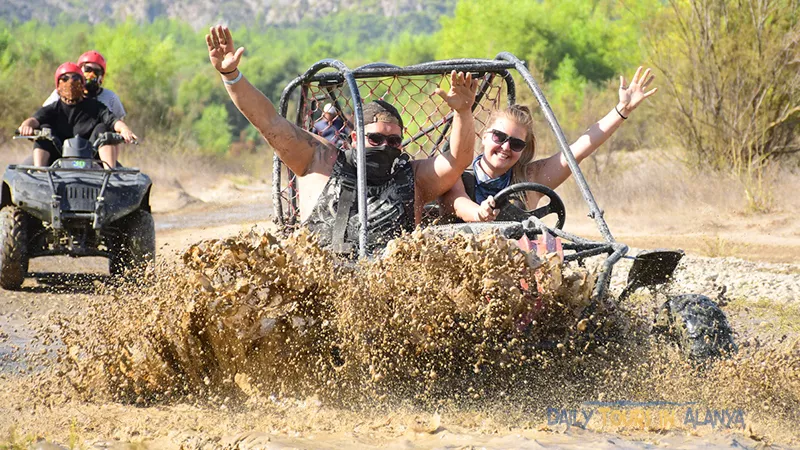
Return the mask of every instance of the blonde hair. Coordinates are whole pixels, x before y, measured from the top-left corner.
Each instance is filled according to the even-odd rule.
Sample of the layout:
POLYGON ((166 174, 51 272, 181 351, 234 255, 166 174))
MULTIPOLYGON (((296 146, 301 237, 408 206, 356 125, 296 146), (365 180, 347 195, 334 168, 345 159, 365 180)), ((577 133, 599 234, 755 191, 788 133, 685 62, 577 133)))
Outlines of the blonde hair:
POLYGON ((519 159, 512 168, 512 176, 511 183, 514 184, 527 181, 527 166, 532 162, 535 152, 535 138, 533 128, 533 119, 529 108, 523 105, 512 105, 502 110, 497 110, 493 111, 489 118, 487 130, 491 128, 498 119, 505 118, 512 121, 526 129, 526 136, 525 140, 526 144, 519 159))

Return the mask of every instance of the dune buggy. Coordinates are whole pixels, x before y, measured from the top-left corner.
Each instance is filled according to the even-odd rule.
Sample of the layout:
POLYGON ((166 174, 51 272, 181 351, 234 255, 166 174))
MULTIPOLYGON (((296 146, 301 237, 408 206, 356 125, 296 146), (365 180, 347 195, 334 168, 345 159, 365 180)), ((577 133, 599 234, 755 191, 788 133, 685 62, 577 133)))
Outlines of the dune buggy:
MULTIPOLYGON (((357 149, 358 178, 357 187, 360 211, 360 257, 366 256, 366 179, 362 176, 364 140, 362 104, 379 98, 394 104, 405 118, 405 151, 416 158, 424 158, 447 150, 452 117, 449 107, 437 96, 432 95, 434 88, 444 83, 452 70, 472 73, 474 79, 481 80, 473 106, 477 135, 482 134, 491 111, 516 102, 517 79, 529 88, 556 138, 560 150, 567 160, 579 189, 603 240, 594 242, 562 230, 567 215, 563 203, 554 191, 535 183, 523 183, 511 186, 496 196, 498 207, 507 213, 504 221, 436 226, 446 232, 480 232, 492 229, 510 239, 553 243, 552 251, 561 251, 564 264, 580 264, 592 257, 602 257, 592 297, 594 304, 610 298, 609 285, 613 267, 623 258, 633 259, 626 286, 614 301, 618 304, 639 288, 660 286, 670 281, 684 252, 677 250, 642 251, 635 256, 628 256, 629 247, 615 240, 571 151, 561 128, 545 97, 524 63, 512 54, 503 52, 493 60, 467 59, 436 61, 405 67, 381 63, 368 64, 351 70, 340 61, 329 59, 319 61, 286 86, 280 100, 278 112, 309 132, 322 111, 320 105, 330 103, 346 118, 352 118, 358 141, 351 144, 357 149), (525 191, 535 191, 551 199, 549 204, 531 211, 514 207, 508 199, 525 191), (539 219, 554 213, 558 218, 556 226, 548 226, 539 219)), ((735 350, 731 329, 724 314, 715 302, 702 294, 667 296, 653 323, 653 331, 667 333, 689 357, 701 359, 718 356, 735 350)), ((277 223, 286 230, 298 226, 298 188, 295 175, 287 170, 276 155, 273 168, 273 200, 277 223)))
POLYGON ((0 200, 0 286, 6 289, 18 289, 24 281, 31 258, 54 255, 85 256, 101 256, 109 258, 109 270, 112 275, 133 274, 155 259, 155 230, 149 202, 151 179, 138 169, 119 167, 114 168, 106 167, 96 157, 97 149, 104 144, 112 145, 124 142, 122 136, 116 133, 102 133, 94 143, 79 137, 69 139, 62 143, 45 128, 31 136, 14 136, 19 139, 49 140, 62 150, 62 157, 53 162, 51 166, 9 165, 4 175, 0 200))

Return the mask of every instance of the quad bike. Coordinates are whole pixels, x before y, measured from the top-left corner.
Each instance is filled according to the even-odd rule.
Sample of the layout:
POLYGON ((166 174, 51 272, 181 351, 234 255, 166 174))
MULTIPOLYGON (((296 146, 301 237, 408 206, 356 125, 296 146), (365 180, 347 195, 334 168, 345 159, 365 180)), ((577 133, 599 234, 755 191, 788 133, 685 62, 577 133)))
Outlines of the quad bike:
POLYGON ((118 133, 102 133, 93 144, 80 137, 71 138, 62 143, 46 128, 31 136, 15 136, 15 139, 49 140, 62 150, 62 156, 49 166, 9 165, 4 175, 0 201, 0 287, 12 290, 20 288, 28 271, 29 260, 36 257, 53 255, 86 256, 101 256, 109 258, 109 270, 112 275, 133 274, 155 259, 155 230, 149 202, 151 179, 136 168, 107 167, 96 158, 97 150, 101 145, 115 145, 125 141, 118 133))
MULTIPOLYGON (((589 258, 602 258, 592 298, 594 306, 609 299, 618 306, 636 290, 645 287, 653 289, 669 282, 683 254, 680 250, 644 251, 635 256, 628 256, 628 247, 614 239, 566 140, 562 130, 541 90, 521 60, 504 51, 493 60, 467 59, 436 61, 405 67, 379 63, 365 65, 351 70, 340 61, 328 59, 320 61, 287 85, 280 99, 279 110, 284 117, 288 117, 289 105, 293 104, 293 119, 298 126, 311 131, 318 104, 330 103, 347 117, 351 111, 357 135, 355 143, 358 169, 357 189, 360 215, 359 256, 366 257, 367 220, 366 215, 366 191, 364 148, 363 103, 380 98, 394 104, 404 116, 405 151, 415 158, 424 158, 447 150, 452 114, 445 103, 431 92, 448 78, 452 70, 469 72, 480 82, 472 109, 478 134, 482 133, 492 110, 516 103, 517 81, 521 78, 536 99, 567 162, 603 240, 593 241, 563 231, 567 211, 555 191, 535 183, 522 183, 510 186, 494 198, 501 212, 497 222, 435 225, 440 231, 474 233, 493 230, 512 240, 545 238, 551 242, 555 240, 563 252, 563 264, 582 264, 589 258), (613 266, 623 258, 633 259, 626 286, 615 300, 608 291, 613 266), (550 204, 531 211, 516 205, 511 199, 530 191, 536 192, 550 199, 550 204), (552 214, 557 216, 556 226, 548 226, 539 219, 552 214)), ((735 351, 732 331, 724 314, 715 302, 702 294, 667 296, 654 321, 652 331, 672 339, 688 357, 698 360, 716 357, 735 351)), ((288 231, 298 226, 298 189, 295 176, 275 156, 273 172, 273 199, 277 223, 288 231)))

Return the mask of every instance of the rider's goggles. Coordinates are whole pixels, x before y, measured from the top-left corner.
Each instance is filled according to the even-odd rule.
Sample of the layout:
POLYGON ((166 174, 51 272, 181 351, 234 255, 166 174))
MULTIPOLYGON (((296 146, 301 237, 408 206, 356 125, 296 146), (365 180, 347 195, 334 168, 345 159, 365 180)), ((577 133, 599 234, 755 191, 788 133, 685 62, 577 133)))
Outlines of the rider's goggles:
POLYGON ((366 136, 370 144, 374 146, 380 146, 385 143, 389 146, 395 148, 400 148, 402 144, 402 136, 394 134, 392 135, 386 135, 379 133, 367 133, 366 136))
POLYGON ((518 138, 512 137, 505 133, 494 129, 488 130, 492 135, 492 139, 495 144, 502 146, 505 142, 509 142, 509 147, 512 151, 517 152, 521 152, 526 146, 526 142, 523 140, 518 138))
POLYGON ((59 81, 64 82, 71 80, 76 81, 80 81, 83 79, 80 75, 72 73, 68 73, 70 74, 64 74, 59 77, 59 81))
POLYGON ((93 73, 99 76, 103 75, 104 72, 102 68, 96 67, 92 67, 87 65, 83 65, 82 69, 84 73, 93 73))

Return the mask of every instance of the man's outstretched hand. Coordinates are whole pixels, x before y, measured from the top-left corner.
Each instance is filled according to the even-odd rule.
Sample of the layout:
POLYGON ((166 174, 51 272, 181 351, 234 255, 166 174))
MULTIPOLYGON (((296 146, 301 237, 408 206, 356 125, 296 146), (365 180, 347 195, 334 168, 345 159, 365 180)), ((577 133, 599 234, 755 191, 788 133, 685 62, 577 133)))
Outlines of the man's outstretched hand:
POLYGON ((231 33, 228 27, 219 25, 210 28, 209 32, 206 36, 210 62, 219 73, 230 73, 236 70, 239 64, 244 51, 244 47, 235 48, 231 33))

